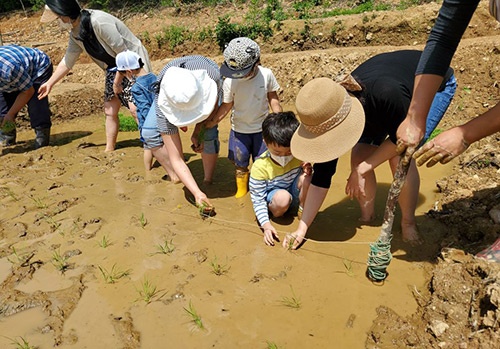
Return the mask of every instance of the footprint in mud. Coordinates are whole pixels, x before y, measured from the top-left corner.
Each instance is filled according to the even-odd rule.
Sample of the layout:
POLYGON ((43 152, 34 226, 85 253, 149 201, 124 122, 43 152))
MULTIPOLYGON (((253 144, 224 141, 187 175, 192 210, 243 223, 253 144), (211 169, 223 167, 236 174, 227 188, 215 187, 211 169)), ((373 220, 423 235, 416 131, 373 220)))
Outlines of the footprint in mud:
POLYGON ((102 219, 100 218, 94 218, 81 222, 75 222, 81 232, 79 236, 83 239, 87 240, 91 238, 95 237, 96 233, 102 228, 102 219))

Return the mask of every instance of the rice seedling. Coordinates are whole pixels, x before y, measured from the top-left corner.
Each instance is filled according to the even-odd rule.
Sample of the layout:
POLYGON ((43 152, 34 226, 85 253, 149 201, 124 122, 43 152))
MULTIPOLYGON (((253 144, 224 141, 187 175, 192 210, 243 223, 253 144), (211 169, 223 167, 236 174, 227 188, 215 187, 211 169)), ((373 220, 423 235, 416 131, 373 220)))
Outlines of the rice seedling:
POLYGON ((141 289, 136 289, 139 294, 141 299, 147 303, 145 304, 147 304, 151 303, 154 299, 158 299, 162 298, 165 293, 161 295, 159 295, 160 290, 157 289, 157 286, 152 283, 147 279, 143 279, 145 280, 141 283, 141 289))
POLYGON ((279 347, 275 343, 270 341, 266 341, 267 345, 267 349, 278 349, 279 347))
POLYGON ((53 232, 57 231, 61 225, 61 223, 55 221, 54 218, 48 215, 45 215, 44 217, 45 221, 49 224, 50 227, 53 232))
POLYGON ((107 235, 103 235, 101 239, 98 241, 98 245, 103 248, 106 248, 112 244, 112 243, 108 236, 107 235))
POLYGON ((212 206, 207 205, 204 203, 200 205, 197 205, 201 218, 204 219, 215 216, 215 208, 212 206))
POLYGON ((216 274, 214 275, 220 276, 225 274, 229 271, 230 267, 227 266, 227 263, 223 265, 219 264, 217 260, 217 256, 214 256, 213 260, 210 263, 210 265, 212 269, 212 273, 216 274))
POLYGON ((98 266, 99 269, 102 275, 105 282, 108 283, 114 283, 118 280, 126 276, 130 275, 131 270, 129 269, 128 269, 124 271, 119 270, 116 266, 114 263, 110 271, 100 266, 98 266))
POLYGON ((56 268, 58 270, 62 272, 66 271, 69 267, 68 258, 62 255, 61 255, 59 251, 54 251, 52 257, 52 263, 56 268))
POLYGON ((352 269, 352 260, 344 259, 343 260, 343 264, 346 270, 346 274, 349 276, 354 276, 354 273, 352 269))
POLYGON ((36 207, 40 209, 44 209, 48 207, 47 206, 40 197, 29 196, 30 199, 35 203, 36 207))
POLYGON ((15 265, 20 265, 31 259, 34 255, 34 253, 26 254, 22 254, 22 255, 18 253, 14 246, 11 246, 12 254, 12 259, 10 256, 6 258, 9 262, 15 265))
POLYGON ((7 187, 2 187, 1 189, 3 193, 4 193, 8 196, 12 198, 12 200, 16 201, 20 200, 19 199, 11 189, 7 187))
POLYGON ((298 309, 301 307, 301 303, 300 298, 297 297, 292 287, 290 286, 291 291, 292 293, 292 297, 289 297, 283 296, 281 300, 282 305, 286 306, 291 308, 298 309))
POLYGON ((204 326, 201 318, 192 304, 191 300, 189 303, 189 308, 185 308, 184 306, 184 309, 188 314, 191 318, 192 322, 200 329, 204 329, 204 326))
POLYGON ((13 345, 15 349, 34 349, 38 348, 36 346, 32 346, 27 340, 22 337, 19 337, 19 339, 4 337, 5 338, 10 340, 11 341, 11 345, 13 345))
POLYGON ((151 255, 158 254, 168 254, 172 253, 175 249, 175 247, 172 242, 172 238, 170 241, 166 240, 165 240, 163 244, 157 244, 157 251, 151 254, 151 255))
POLYGON ((287 234, 288 242, 287 247, 287 251, 289 251, 293 250, 293 247, 296 240, 296 237, 292 234, 287 234))
POLYGON ((146 228, 145 227, 148 223, 148 222, 144 214, 145 213, 141 213, 141 216, 139 218, 139 223, 142 229, 146 228))

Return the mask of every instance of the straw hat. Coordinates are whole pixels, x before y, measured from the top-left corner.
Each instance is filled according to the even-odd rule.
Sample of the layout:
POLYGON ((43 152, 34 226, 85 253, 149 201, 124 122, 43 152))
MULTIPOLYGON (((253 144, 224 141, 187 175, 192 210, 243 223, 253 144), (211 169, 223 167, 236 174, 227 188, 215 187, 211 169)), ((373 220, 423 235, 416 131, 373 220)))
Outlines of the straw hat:
POLYGON ((171 67, 165 73, 160 84, 160 89, 158 97, 158 106, 165 115, 168 121, 174 125, 180 127, 186 126, 204 121, 210 115, 214 108, 218 95, 217 83, 209 77, 206 70, 192 70, 176 67, 171 67))
POLYGON ((312 80, 302 87, 297 96, 295 104, 298 116, 301 123, 291 139, 291 152, 295 157, 304 161, 322 163, 338 158, 350 150, 358 141, 364 128, 365 121, 364 110, 358 99, 349 95, 345 88, 328 78, 318 78, 312 80))

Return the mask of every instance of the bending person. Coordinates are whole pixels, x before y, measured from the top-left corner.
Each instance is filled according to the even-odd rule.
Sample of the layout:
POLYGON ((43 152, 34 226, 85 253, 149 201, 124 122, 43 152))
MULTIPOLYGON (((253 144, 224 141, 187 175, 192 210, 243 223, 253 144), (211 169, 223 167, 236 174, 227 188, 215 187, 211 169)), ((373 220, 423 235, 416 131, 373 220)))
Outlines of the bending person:
POLYGON ((187 56, 175 59, 167 64, 158 76, 155 88, 155 106, 157 129, 150 121, 150 112, 143 126, 142 134, 146 145, 150 144, 153 155, 162 165, 168 160, 176 175, 193 195, 197 206, 201 207, 212 206, 205 193, 201 191, 184 160, 182 144, 179 133, 179 128, 184 128, 190 125, 195 125, 191 139, 193 143, 192 148, 196 151, 202 152, 202 161, 204 169, 204 181, 211 183, 219 151, 218 128, 214 127, 210 129, 202 130, 203 121, 217 112, 222 95, 222 81, 218 66, 214 61, 202 56, 187 56), (161 141, 157 138, 161 135, 161 141))
MULTIPOLYGON (((327 78, 314 79, 306 84, 299 92, 296 99, 296 108, 301 124, 299 128, 292 138, 291 147, 292 154, 301 160, 315 163, 311 184, 307 193, 301 219, 297 230, 284 239, 283 246, 288 247, 291 239, 295 240, 292 245, 294 249, 300 245, 322 204, 331 184, 331 177, 335 174, 338 158, 351 149, 351 172, 346 187, 346 194, 359 201, 361 212, 360 222, 369 222, 375 218, 375 199, 377 183, 374 169, 387 160, 394 174, 399 158, 396 152, 396 130, 405 117, 411 100, 415 69, 420 58, 421 51, 406 50, 381 54, 373 57, 358 66, 340 85, 327 78)), ((415 217, 420 178, 413 160, 399 198, 402 215, 401 224, 403 240, 412 243, 420 243, 415 217)), ((447 77, 434 101, 428 118, 426 136, 430 135, 443 116, 453 97, 456 89, 456 80, 450 67, 447 72, 447 77)))
POLYGON ((41 22, 48 22, 57 19, 61 27, 69 31, 69 40, 67 49, 64 57, 49 80, 40 87, 38 98, 45 98, 51 91, 54 85, 70 72, 81 53, 86 52, 98 66, 105 71, 104 111, 106 116, 106 146, 105 151, 114 151, 119 128, 118 113, 121 104, 130 109, 135 118, 135 108, 130 90, 131 86, 131 81, 112 69, 116 67, 115 57, 119 53, 126 50, 134 51, 143 59, 145 71, 149 73, 152 69, 147 51, 138 38, 128 29, 126 25, 117 18, 103 11, 81 9, 76 0, 46 0, 46 8, 41 18, 41 22))

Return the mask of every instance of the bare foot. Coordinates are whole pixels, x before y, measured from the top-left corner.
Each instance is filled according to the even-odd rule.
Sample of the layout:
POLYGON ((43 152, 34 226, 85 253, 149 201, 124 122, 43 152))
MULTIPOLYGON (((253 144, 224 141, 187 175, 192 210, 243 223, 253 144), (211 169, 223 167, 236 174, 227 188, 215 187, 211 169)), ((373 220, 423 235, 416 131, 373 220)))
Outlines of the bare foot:
POLYGON ((359 222, 366 223, 372 223, 376 218, 374 214, 370 214, 372 215, 362 215, 358 220, 359 222))
POLYGON ((103 151, 107 153, 115 151, 113 150, 115 149, 108 148, 107 148, 103 151))
POLYGON ((415 224, 402 224, 402 238, 404 242, 408 242, 409 243, 413 246, 421 245, 423 242, 420 237, 419 234, 417 227, 415 224))

